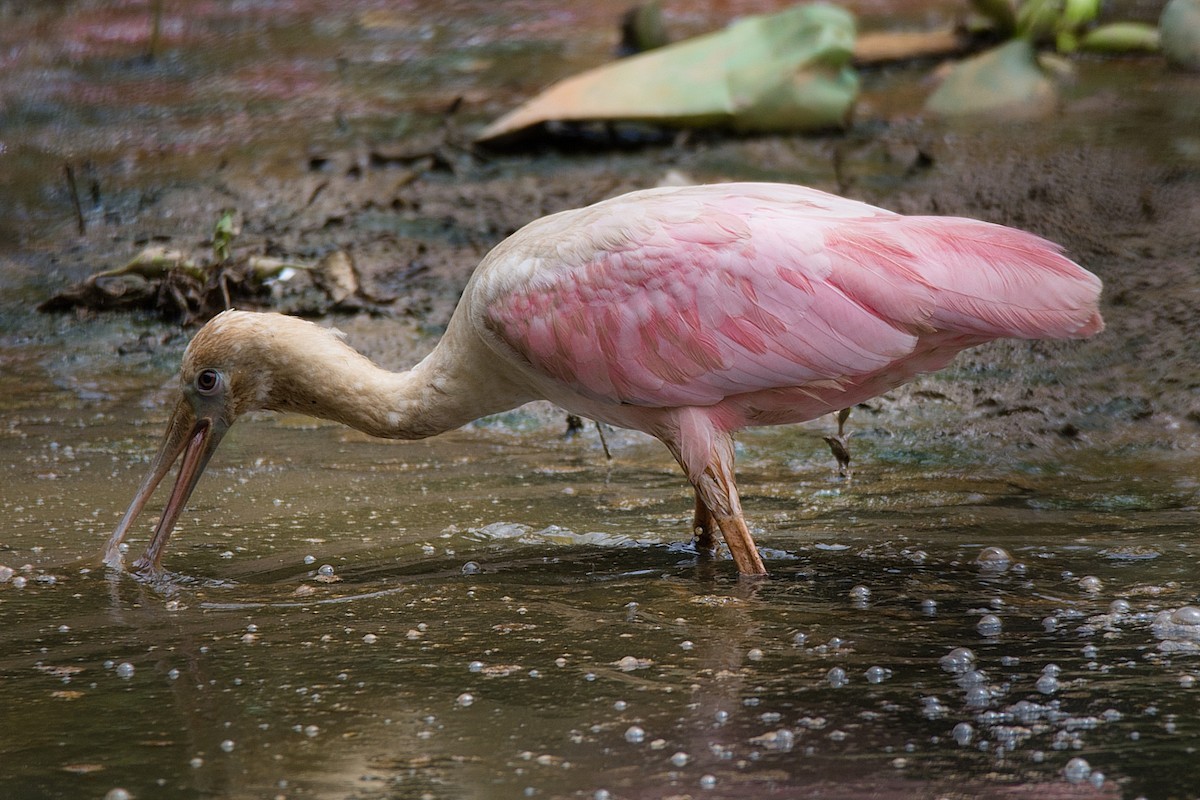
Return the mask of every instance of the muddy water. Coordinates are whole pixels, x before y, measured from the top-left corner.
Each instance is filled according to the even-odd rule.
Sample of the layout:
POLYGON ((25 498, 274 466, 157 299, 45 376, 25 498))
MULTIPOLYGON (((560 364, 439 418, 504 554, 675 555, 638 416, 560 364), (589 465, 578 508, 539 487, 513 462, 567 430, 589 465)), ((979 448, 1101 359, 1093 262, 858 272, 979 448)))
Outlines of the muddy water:
POLYGON ((386 443, 299 418, 260 417, 236 426, 197 492, 167 557, 172 579, 154 588, 96 567, 96 555, 140 478, 162 422, 160 399, 175 345, 123 379, 102 378, 88 354, 137 333, 118 321, 46 353, 26 343, 27 364, 5 373, 4 564, 16 572, 0 585, 0 700, 7 722, 0 732, 8 797, 99 797, 117 787, 141 797, 597 797, 896 796, 1189 796, 1200 779, 1197 763, 1200 624, 1194 580, 1195 460, 1117 458, 1083 450, 1043 454, 966 450, 933 435, 934 418, 886 431, 863 421, 852 440, 859 469, 851 481, 837 477, 820 437, 833 423, 749 433, 739 445, 745 501, 773 576, 764 582, 738 581, 728 561, 703 562, 684 543, 690 498, 660 445, 609 430, 610 462, 593 430, 565 441, 560 414, 534 406, 425 443, 386 443))
MULTIPOLYGON (((1186 407, 1140 387, 1186 394, 1195 336, 1154 347, 1162 320, 1132 312, 1159 301, 1150 267, 1180 252, 1124 228, 1091 249, 1117 292, 1122 273, 1146 276, 1109 308, 1110 338, 1075 348, 975 355, 912 399, 852 416, 855 477, 839 479, 823 441, 833 422, 744 434, 738 451, 744 502, 773 577, 739 582, 728 561, 702 561, 685 545, 691 498, 661 445, 609 430, 610 462, 592 428, 567 441, 561 414, 543 407, 514 412, 425 443, 386 443, 310 420, 264 416, 240 423, 221 446, 168 551, 169 581, 150 587, 98 567, 98 553, 140 480, 162 428, 168 384, 186 337, 161 323, 126 317, 79 320, 35 315, 29 308, 84 268, 119 264, 147 231, 200 238, 212 216, 171 223, 153 196, 212 167, 217 154, 302 161, 307 143, 395 137, 437 125, 450 98, 465 95, 468 116, 490 117, 541 82, 604 57, 612 40, 604 4, 566 4, 558 15, 481 3, 330 12, 307 2, 277 2, 256 13, 207 4, 165 26, 168 56, 155 67, 136 60, 145 36, 145 11, 75 4, 72 15, 6 13, 5 108, 0 174, 0 469, 0 605, 0 788, 6 797, 226 797, 417 798, 570 797, 1195 797, 1200 783, 1200 617, 1195 544, 1200 464, 1188 448, 1186 407), (984 385, 1015 418, 1037 412, 1010 405, 995 383, 1043 385, 1076 379, 1089 400, 1076 437, 992 425, 965 387, 984 385), (112 234, 77 241, 60 173, 65 158, 100 185, 100 201, 84 209, 93 232, 109 219, 112 234), (1110 384, 1107 366, 1125 360, 1129 378, 1110 384)), ((1028 150, 1105 145, 1150 153, 1171 167, 1169 191, 1196 167, 1195 84, 1133 63, 1083 62, 1066 115, 1028 150)), ((767 140, 703 146, 681 158, 697 175, 829 181, 829 144, 767 140)), ((966 183, 942 203, 1091 243, 1082 215, 1097 212, 1064 196, 1059 217, 1005 199, 1006 185, 972 197, 966 183)), ((396 367, 419 356, 442 320, 337 320, 357 344, 396 367)), ((923 189, 869 146, 846 150, 853 185, 916 211, 923 189)), ((885 71, 868 86, 862 132, 927 90, 914 76, 885 71)), ((717 3, 681 13, 681 25, 698 30, 753 3, 717 3)), ((671 159, 650 154, 610 163, 655 178, 671 159)), ((980 149, 1009 147, 1002 126, 980 149)), ((1139 200, 1169 223, 1167 201, 1139 200)), ((148 539, 148 520, 132 536, 133 555, 148 539)))

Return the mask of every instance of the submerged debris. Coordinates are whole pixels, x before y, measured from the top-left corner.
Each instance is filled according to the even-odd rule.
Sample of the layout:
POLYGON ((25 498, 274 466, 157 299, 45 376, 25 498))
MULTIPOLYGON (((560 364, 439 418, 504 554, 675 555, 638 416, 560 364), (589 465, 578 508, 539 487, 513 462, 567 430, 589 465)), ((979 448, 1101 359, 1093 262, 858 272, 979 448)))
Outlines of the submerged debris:
POLYGON ((186 324, 201 322, 228 308, 269 308, 299 315, 319 315, 334 311, 379 310, 378 301, 363 294, 351 259, 344 251, 335 251, 313 264, 257 255, 248 256, 227 262, 199 265, 179 250, 150 246, 120 268, 96 273, 38 305, 39 312, 90 311, 151 311, 186 324))
POLYGON ((268 308, 299 315, 321 315, 331 311, 375 309, 379 300, 364 294, 351 257, 343 251, 332 251, 315 264, 259 254, 234 256, 233 242, 240 230, 235 209, 224 209, 214 227, 211 241, 212 261, 203 265, 183 251, 159 246, 146 247, 122 267, 96 273, 38 305, 39 312, 137 310, 152 311, 187 324, 202 322, 229 308, 268 308))

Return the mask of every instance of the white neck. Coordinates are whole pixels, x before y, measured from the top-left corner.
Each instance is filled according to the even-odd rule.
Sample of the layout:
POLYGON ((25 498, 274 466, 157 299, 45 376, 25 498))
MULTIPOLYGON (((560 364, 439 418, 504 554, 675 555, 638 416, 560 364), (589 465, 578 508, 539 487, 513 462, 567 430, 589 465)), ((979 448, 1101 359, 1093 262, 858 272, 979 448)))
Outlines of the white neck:
POLYGON ((393 372, 381 368, 345 344, 338 335, 313 325, 290 326, 286 336, 278 337, 265 353, 259 373, 264 382, 261 406, 269 410, 290 411, 340 422, 374 436, 402 439, 419 439, 452 430, 480 417, 513 408, 536 398, 533 392, 510 375, 506 362, 463 326, 453 324, 431 354, 409 371, 393 372))

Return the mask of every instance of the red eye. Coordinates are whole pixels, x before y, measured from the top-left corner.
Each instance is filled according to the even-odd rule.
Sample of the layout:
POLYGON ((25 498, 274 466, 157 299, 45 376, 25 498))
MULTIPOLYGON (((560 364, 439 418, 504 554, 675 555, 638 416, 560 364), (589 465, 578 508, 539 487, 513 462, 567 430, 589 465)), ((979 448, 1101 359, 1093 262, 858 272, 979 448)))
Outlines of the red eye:
POLYGON ((214 393, 219 387, 221 383, 221 377, 219 371, 212 369, 204 369, 199 372, 195 379, 195 385, 197 390, 201 393, 207 395, 214 393))

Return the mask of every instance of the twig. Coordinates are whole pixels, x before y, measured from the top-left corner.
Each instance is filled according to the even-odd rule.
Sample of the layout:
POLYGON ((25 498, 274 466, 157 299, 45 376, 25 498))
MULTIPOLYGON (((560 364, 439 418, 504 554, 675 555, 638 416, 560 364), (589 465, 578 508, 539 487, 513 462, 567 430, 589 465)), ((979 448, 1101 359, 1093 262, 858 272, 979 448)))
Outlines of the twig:
POLYGON ((158 59, 160 52, 160 43, 161 21, 163 6, 162 0, 154 0, 152 8, 151 33, 149 43, 149 47, 146 58, 148 62, 153 62, 158 59))
POLYGON ((869 33, 859 36, 854 46, 854 64, 859 67, 872 66, 893 62, 920 59, 958 57, 964 56, 979 45, 971 36, 955 28, 946 28, 934 31, 869 33))
POLYGON ((86 223, 83 215, 73 168, 69 162, 64 162, 64 170, 75 213, 77 225, 78 233, 83 236, 86 232, 86 223))
POLYGON ((606 460, 611 461, 613 457, 608 446, 602 425, 599 421, 594 421, 606 459, 606 460))

